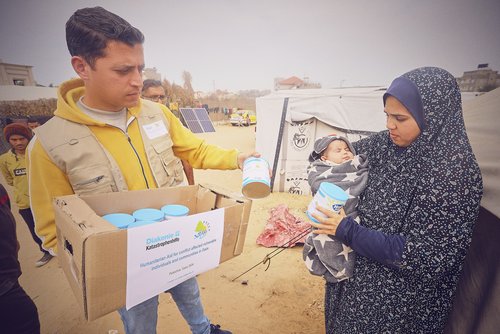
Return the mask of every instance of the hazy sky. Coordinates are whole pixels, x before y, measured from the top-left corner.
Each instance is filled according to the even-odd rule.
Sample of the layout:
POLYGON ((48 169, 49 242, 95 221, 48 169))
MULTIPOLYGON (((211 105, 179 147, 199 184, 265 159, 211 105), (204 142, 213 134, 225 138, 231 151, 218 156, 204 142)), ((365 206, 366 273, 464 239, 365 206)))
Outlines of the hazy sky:
POLYGON ((324 88, 361 85, 387 85, 395 77, 411 69, 422 66, 438 66, 446 69, 456 76, 461 76, 464 71, 475 69, 479 63, 489 63, 494 70, 500 70, 500 0, 492 0, 290 0, 183 0, 141 1, 111 0, 95 1, 73 0, 0 0, 0 57, 4 62, 32 65, 36 81, 42 85, 57 84, 74 76, 65 42, 65 22, 76 9, 99 5, 121 16, 145 34, 145 59, 147 67, 156 67, 164 78, 182 85, 181 74, 185 70, 192 74, 194 90, 211 91, 215 88, 235 91, 245 89, 272 89, 274 77, 307 76, 312 81, 321 83, 324 88))

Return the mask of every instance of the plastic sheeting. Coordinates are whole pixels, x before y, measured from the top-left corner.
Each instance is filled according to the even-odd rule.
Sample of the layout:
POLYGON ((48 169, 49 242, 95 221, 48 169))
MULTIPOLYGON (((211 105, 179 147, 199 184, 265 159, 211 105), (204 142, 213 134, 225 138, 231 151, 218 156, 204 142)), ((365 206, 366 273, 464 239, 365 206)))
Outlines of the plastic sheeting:
POLYGON ((495 90, 463 103, 464 116, 467 132, 482 173, 484 190, 479 218, 476 224, 471 244, 457 289, 452 310, 445 333, 462 334, 495 334, 499 332, 500 326, 500 266, 500 252, 499 242, 500 234, 500 147, 500 87, 495 90))
POLYGON ((500 217, 500 87, 476 98, 463 103, 464 116, 467 133, 482 174, 484 187, 484 194, 482 200, 481 205, 491 212, 497 217, 500 217))

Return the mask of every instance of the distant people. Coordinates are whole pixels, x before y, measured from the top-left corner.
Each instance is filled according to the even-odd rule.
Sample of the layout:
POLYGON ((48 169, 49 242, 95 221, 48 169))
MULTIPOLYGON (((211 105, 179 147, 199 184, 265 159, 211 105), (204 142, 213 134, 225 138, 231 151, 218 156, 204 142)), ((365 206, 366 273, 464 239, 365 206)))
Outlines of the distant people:
MULTIPOLYGON (((43 236, 44 248, 57 253, 58 242, 52 201, 55 196, 92 194, 174 187, 182 184, 184 175, 180 159, 185 159, 195 168, 227 170, 241 169, 244 161, 251 156, 261 156, 257 153, 241 153, 234 149, 224 149, 207 143, 182 125, 166 106, 141 98, 142 74, 144 67, 144 35, 124 19, 100 7, 93 7, 76 10, 66 23, 66 39, 72 66, 79 78, 65 82, 59 86, 57 108, 52 118, 41 126, 35 129, 35 141, 30 146, 29 156, 30 166, 30 190, 33 212, 35 216, 37 232, 43 236)), ((210 322, 203 309, 200 290, 195 276, 171 288, 169 292, 193 334, 231 334, 210 322)), ((158 315, 158 295, 128 309, 124 307, 118 309, 126 334, 156 334, 158 315)))
MULTIPOLYGON (((355 149, 346 137, 334 135, 329 135, 315 140, 314 149, 309 156, 308 181, 314 196, 323 182, 335 184, 350 195, 343 208, 347 215, 358 221, 357 206, 360 195, 365 188, 368 178, 368 161, 365 155, 355 155, 355 149)), ((318 235, 313 232, 307 236, 303 250, 303 258, 308 269, 313 275, 323 276, 327 282, 336 283, 352 277, 355 263, 355 254, 350 247, 344 244, 335 235, 318 235)))
POLYGON ((333 235, 357 252, 353 278, 335 284, 326 283, 325 314, 326 333, 443 333, 451 309, 456 287, 471 240, 473 229, 478 216, 483 189, 481 174, 466 133, 462 112, 461 94, 455 77, 443 69, 425 66, 406 73, 394 80, 383 96, 387 130, 355 142, 353 146, 358 154, 366 154, 370 163, 368 183, 358 203, 359 224, 349 217, 322 209, 327 218, 315 217, 321 224, 311 223, 317 234, 333 235))
POLYGON ((37 120, 33 118, 28 118, 27 123, 28 128, 30 128, 32 130, 36 128, 41 125, 38 120, 37 120))
MULTIPOLYGON (((151 101, 159 103, 163 105, 165 103, 166 95, 165 91, 160 81, 151 79, 146 79, 143 83, 142 92, 141 94, 143 98, 151 101)), ((185 160, 181 159, 182 164, 183 168, 185 174, 189 185, 194 185, 194 172, 192 166, 185 160)))
POLYGON ((43 255, 35 264, 38 267, 45 265, 52 259, 52 255, 47 251, 42 248, 42 242, 35 232, 35 224, 30 205, 27 170, 25 156, 27 146, 32 137, 32 131, 22 123, 11 123, 4 128, 4 135, 5 139, 11 146, 12 149, 0 156, 0 169, 8 185, 12 186, 14 191, 14 197, 20 213, 28 227, 33 239, 37 244, 43 255))
POLYGON ((20 285, 18 279, 21 275, 21 268, 18 259, 19 244, 16 235, 16 223, 10 209, 10 201, 7 192, 4 187, 0 183, 0 332, 4 333, 27 334, 35 334, 40 333, 40 326, 38 312, 35 304, 20 285))

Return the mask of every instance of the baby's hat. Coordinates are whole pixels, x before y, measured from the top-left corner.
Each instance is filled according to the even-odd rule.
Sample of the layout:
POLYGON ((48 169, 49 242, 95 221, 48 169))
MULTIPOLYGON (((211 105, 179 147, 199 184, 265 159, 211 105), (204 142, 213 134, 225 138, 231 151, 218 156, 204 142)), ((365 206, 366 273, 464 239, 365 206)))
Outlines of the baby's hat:
POLYGON ((321 156, 322 152, 326 149, 331 142, 335 140, 343 140, 347 145, 353 154, 354 155, 356 154, 354 148, 348 139, 342 136, 334 135, 327 135, 329 136, 322 137, 317 139, 314 144, 314 149, 309 156, 309 162, 312 162, 321 158, 321 156))

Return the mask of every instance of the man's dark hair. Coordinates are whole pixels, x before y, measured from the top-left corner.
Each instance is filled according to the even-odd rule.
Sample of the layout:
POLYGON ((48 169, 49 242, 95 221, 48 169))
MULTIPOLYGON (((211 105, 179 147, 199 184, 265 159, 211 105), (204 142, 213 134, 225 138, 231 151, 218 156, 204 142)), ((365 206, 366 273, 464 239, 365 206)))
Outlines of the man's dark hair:
POLYGON ((66 24, 66 42, 71 56, 81 56, 93 69, 96 59, 105 56, 104 51, 108 42, 112 40, 125 43, 130 46, 137 44, 142 44, 144 41, 144 36, 140 31, 125 20, 117 15, 108 11, 101 7, 94 7, 92 8, 85 8, 77 10, 69 19, 66 24))
POLYGON ((162 85, 160 81, 159 80, 149 79, 145 79, 143 83, 142 92, 144 92, 151 87, 162 87, 162 85))

